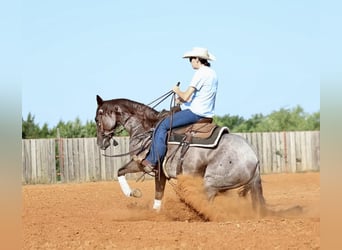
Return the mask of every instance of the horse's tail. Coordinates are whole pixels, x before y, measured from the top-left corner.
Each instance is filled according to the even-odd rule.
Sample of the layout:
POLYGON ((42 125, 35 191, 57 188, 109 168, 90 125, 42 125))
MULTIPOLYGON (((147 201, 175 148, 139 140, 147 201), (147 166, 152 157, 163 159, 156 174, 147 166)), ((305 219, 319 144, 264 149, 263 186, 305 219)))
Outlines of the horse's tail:
POLYGON ((245 185, 242 188, 239 192, 240 197, 241 196, 246 196, 249 191, 251 191, 252 205, 254 210, 258 211, 261 215, 266 213, 266 209, 265 204, 266 204, 265 199, 263 195, 263 191, 260 174, 260 163, 258 160, 254 174, 250 181, 245 185))

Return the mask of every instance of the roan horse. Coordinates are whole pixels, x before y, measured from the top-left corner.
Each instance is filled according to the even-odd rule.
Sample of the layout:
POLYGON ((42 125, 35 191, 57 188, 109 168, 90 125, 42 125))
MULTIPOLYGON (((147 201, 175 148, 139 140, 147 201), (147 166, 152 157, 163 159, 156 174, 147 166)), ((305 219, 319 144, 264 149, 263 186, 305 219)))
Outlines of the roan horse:
MULTIPOLYGON (((256 152, 252 147, 243 137, 225 132, 221 137, 217 146, 213 148, 197 147, 189 147, 184 157, 182 167, 182 174, 196 176, 201 175, 204 179, 204 188, 210 201, 220 192, 241 187, 239 194, 244 197, 250 190, 253 208, 261 213, 265 211, 265 204, 260 175, 260 167, 258 158, 256 152)), ((103 101, 100 96, 97 96, 97 107, 95 120, 97 125, 97 143, 100 149, 104 150, 108 147, 116 129, 120 124, 128 131, 130 138, 129 146, 132 159, 136 154, 142 148, 148 148, 151 138, 153 129, 161 118, 161 113, 146 105, 126 99, 116 99, 103 101)), ((153 208, 157 210, 161 209, 161 203, 164 193, 165 186, 167 178, 177 178, 175 171, 168 171, 177 168, 177 160, 166 163, 171 165, 167 168, 159 167, 159 170, 155 177, 155 197, 153 208)), ((123 193, 127 196, 136 196, 134 192, 130 187, 125 178, 125 174, 130 173, 143 172, 143 166, 133 159, 118 170, 118 179, 123 193)), ((166 159, 172 152, 176 152, 179 147, 176 145, 168 144, 166 159)), ((180 157, 180 152, 173 155, 176 159, 180 157)))

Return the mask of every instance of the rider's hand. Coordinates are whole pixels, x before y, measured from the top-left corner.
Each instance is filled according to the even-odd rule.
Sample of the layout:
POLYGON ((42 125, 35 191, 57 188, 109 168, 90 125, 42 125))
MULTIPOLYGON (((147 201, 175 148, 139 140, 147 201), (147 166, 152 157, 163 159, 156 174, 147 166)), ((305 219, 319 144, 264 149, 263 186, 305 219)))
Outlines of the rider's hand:
POLYGON ((179 86, 175 85, 172 89, 173 92, 177 94, 179 91, 179 86))
POLYGON ((181 98, 177 97, 179 98, 176 98, 175 103, 176 101, 176 105, 180 105, 184 102, 181 98))

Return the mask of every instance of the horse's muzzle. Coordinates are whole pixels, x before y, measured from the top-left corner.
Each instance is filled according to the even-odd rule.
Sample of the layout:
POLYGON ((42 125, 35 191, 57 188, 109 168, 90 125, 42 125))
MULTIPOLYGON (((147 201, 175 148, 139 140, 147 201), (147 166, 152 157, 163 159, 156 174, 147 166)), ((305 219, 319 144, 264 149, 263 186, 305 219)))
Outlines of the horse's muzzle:
POLYGON ((110 138, 103 138, 103 139, 99 144, 98 142, 98 146, 99 146, 101 150, 106 150, 110 145, 110 138))

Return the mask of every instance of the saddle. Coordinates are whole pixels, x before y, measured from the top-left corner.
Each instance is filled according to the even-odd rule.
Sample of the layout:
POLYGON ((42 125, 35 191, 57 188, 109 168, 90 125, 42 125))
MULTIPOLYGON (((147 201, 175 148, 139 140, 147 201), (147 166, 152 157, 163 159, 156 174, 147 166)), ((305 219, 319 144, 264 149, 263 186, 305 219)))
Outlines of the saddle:
POLYGON ((168 144, 181 144, 186 143, 190 146, 213 147, 217 145, 218 140, 223 133, 229 133, 229 129, 226 127, 220 127, 213 123, 212 124, 213 118, 202 118, 197 122, 193 124, 177 128, 172 130, 169 135, 168 144))
POLYGON ((182 134, 189 135, 200 138, 207 138, 212 134, 214 129, 215 129, 216 125, 212 123, 212 118, 203 118, 193 124, 178 128, 174 129, 173 128, 173 133, 179 135, 184 135, 182 134))

